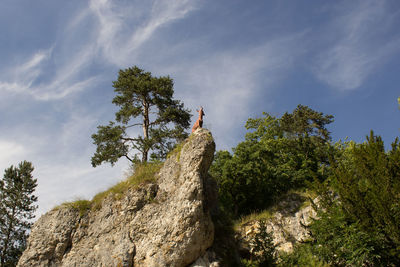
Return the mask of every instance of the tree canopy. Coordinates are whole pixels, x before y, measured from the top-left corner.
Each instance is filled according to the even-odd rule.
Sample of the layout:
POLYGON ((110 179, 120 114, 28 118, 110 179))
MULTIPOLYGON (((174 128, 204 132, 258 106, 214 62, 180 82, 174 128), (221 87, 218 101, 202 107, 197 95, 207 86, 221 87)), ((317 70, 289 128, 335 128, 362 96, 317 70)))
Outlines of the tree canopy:
POLYGON ((310 228, 313 238, 313 245, 316 254, 322 257, 326 261, 339 266, 400 266, 400 260, 400 168, 400 147, 398 139, 395 140, 390 151, 386 152, 382 139, 371 131, 366 142, 359 144, 351 142, 342 145, 340 156, 334 160, 332 175, 324 183, 318 185, 318 191, 321 197, 321 205, 318 211, 319 219, 314 221, 310 228))
POLYGON ((95 145, 97 146, 96 151, 92 159, 92 164, 94 167, 106 162, 113 164, 117 162, 122 156, 133 162, 139 160, 138 154, 141 154, 141 162, 147 162, 149 158, 149 152, 152 159, 163 159, 177 141, 181 141, 188 136, 185 131, 189 126, 191 116, 188 110, 184 108, 184 104, 179 101, 174 99, 173 81, 169 76, 153 77, 150 72, 146 72, 134 65, 134 67, 119 71, 118 79, 112 83, 116 93, 116 95, 111 102, 120 108, 115 115, 115 121, 110 121, 108 125, 104 126, 98 126, 98 131, 92 137, 95 145), (134 129, 137 125, 142 128, 142 134, 135 134, 134 129))
POLYGON ((323 180, 326 175, 324 173, 328 164, 329 155, 332 151, 330 140, 330 134, 325 126, 333 121, 333 116, 324 114, 313 110, 306 106, 299 105, 292 113, 285 113, 280 119, 265 113, 263 118, 249 119, 246 124, 246 129, 249 130, 244 141, 238 144, 233 150, 233 155, 226 151, 217 151, 211 170, 212 175, 217 179, 219 186, 220 199, 225 208, 232 212, 235 216, 266 208, 274 198, 292 188, 298 188, 304 186, 306 182, 316 179, 323 180))
MULTIPOLYGON (((326 127, 333 121, 333 117, 313 110, 300 104, 292 113, 286 113, 279 118, 264 113, 262 118, 250 118, 246 124, 247 133, 244 141, 233 148, 233 154, 226 151, 217 151, 210 172, 217 180, 219 187, 219 197, 223 209, 236 218, 268 208, 288 190, 305 188, 318 196, 313 206, 317 212, 317 216, 307 228, 310 234, 308 239, 295 245, 292 253, 279 255, 278 266, 400 266, 400 143, 398 138, 394 141, 390 150, 386 150, 381 137, 376 135, 371 131, 365 142, 358 144, 352 141, 332 143, 330 134, 326 127)), ((245 266, 259 266, 257 260, 244 260, 245 266)))
POLYGON ((16 167, 12 166, 6 170, 3 179, 0 179, 0 259, 0 266, 15 266, 19 258, 26 246, 26 240, 34 217, 34 213, 37 208, 34 204, 38 198, 33 194, 37 185, 37 180, 33 178, 32 173, 34 169, 30 162, 24 161, 16 167))

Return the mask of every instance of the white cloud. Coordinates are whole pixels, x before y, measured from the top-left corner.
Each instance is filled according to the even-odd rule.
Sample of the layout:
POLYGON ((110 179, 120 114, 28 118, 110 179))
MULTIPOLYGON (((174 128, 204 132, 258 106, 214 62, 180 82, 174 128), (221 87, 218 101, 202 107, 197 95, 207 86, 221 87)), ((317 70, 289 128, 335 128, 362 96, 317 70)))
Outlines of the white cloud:
POLYGON ((102 51, 104 57, 110 62, 119 66, 123 66, 131 63, 133 58, 136 56, 137 51, 144 43, 150 39, 159 28, 178 19, 182 19, 191 11, 195 8, 195 1, 181 0, 170 1, 164 0, 153 1, 151 6, 147 6, 142 2, 129 7, 113 5, 112 1, 104 0, 92 0, 90 3, 90 9, 97 18, 99 22, 97 41, 98 48, 102 51), (140 23, 136 23, 132 28, 131 22, 143 17, 146 18, 140 23))
POLYGON ((169 1, 161 0, 155 1, 150 5, 136 2, 129 5, 115 5, 112 1, 104 0, 91 0, 87 9, 82 10, 71 19, 62 32, 64 33, 61 42, 54 43, 50 49, 37 52, 25 62, 10 69, 0 76, 0 91, 29 94, 38 100, 46 101, 60 99, 94 85, 100 80, 100 76, 93 76, 86 74, 94 60, 98 60, 99 56, 107 61, 120 67, 127 64, 131 64, 139 48, 161 27, 175 20, 185 17, 187 13, 194 9, 194 2, 185 0, 169 1), (88 26, 92 28, 88 36, 76 36, 80 29, 88 26), (97 24, 87 24, 93 15, 97 20, 97 24), (49 74, 44 72, 50 68, 54 74, 49 80, 49 74), (63 51, 62 58, 59 51, 63 51), (79 37, 79 42, 74 41, 79 37))
MULTIPOLYGON (((88 7, 71 16, 71 20, 61 29, 57 41, 49 40, 52 45, 50 49, 35 52, 26 61, 9 68, 0 75, 0 93, 28 95, 39 101, 49 101, 61 99, 95 85, 102 79, 99 75, 90 74, 93 63, 104 62, 106 66, 110 63, 119 67, 127 62, 131 63, 137 52, 162 27, 173 21, 183 18, 194 6, 194 1, 156 1, 149 3, 137 2, 122 6, 114 6, 111 1, 103 0, 96 1, 92 0, 88 7)), ((95 149, 90 136, 95 128, 100 122, 95 110, 88 111, 85 107, 77 108, 74 103, 58 102, 67 108, 56 115, 52 114, 51 120, 44 119, 42 125, 35 127, 20 124, 12 141, 0 141, 0 166, 5 168, 24 159, 31 160, 35 167, 34 176, 39 179, 36 192, 39 197, 39 215, 63 201, 70 201, 77 197, 91 198, 95 193, 105 189, 123 177, 123 171, 127 169, 128 163, 122 160, 113 169, 108 165, 92 168, 90 159, 95 149), (40 129, 40 132, 20 131, 33 128, 40 129)), ((45 112, 42 117, 49 116, 45 112)))
POLYGON ((128 162, 121 160, 116 166, 104 165, 95 168, 91 167, 90 159, 93 154, 95 147, 91 145, 90 135, 97 124, 94 114, 86 114, 83 110, 77 110, 62 120, 50 122, 42 131, 32 131, 32 126, 20 125, 19 129, 30 129, 26 131, 19 131, 10 138, 0 138, 0 171, 4 172, 4 170, 12 165, 16 165, 23 160, 31 161, 35 168, 33 175, 39 181, 35 193, 39 198, 38 203, 39 209, 35 214, 40 215, 52 208, 66 201, 72 201, 78 198, 90 199, 97 193, 106 189, 124 177, 123 173, 128 167, 128 162))
POLYGON ((45 51, 39 51, 35 53, 32 57, 22 64, 8 70, 6 74, 11 81, 0 81, 0 91, 7 91, 17 93, 22 93, 20 92, 28 93, 31 86, 34 81, 38 78, 41 73, 41 67, 45 61, 49 59, 51 55, 52 49, 49 49, 45 51))
POLYGON ((345 2, 351 6, 346 6, 344 13, 340 14, 328 27, 323 29, 322 36, 330 40, 333 44, 326 47, 322 52, 318 53, 314 62, 313 71, 320 80, 335 88, 343 90, 355 89, 361 86, 368 77, 383 64, 388 60, 391 55, 400 51, 400 40, 399 36, 389 36, 389 38, 381 38, 392 26, 391 20, 393 19, 392 15, 385 5, 385 1, 359 1, 357 2, 345 2))
POLYGON ((81 91, 90 86, 95 85, 98 80, 98 77, 90 77, 85 80, 69 83, 66 81, 63 83, 58 80, 56 80, 49 85, 46 86, 41 90, 37 93, 32 94, 36 99, 45 101, 61 99, 73 93, 81 91))
POLYGON ((46 51, 40 51, 35 54, 34 55, 32 58, 17 68, 16 71, 18 74, 21 73, 28 75, 32 73, 38 74, 38 70, 37 69, 40 64, 41 63, 49 58, 51 54, 51 50, 53 49, 50 49, 46 51))
POLYGON ((49 75, 42 72, 51 64, 53 48, 44 51, 40 51, 36 53, 29 59, 25 62, 8 70, 0 78, 0 92, 5 91, 15 93, 20 93, 29 94, 37 100, 44 100, 42 101, 61 99, 75 92, 80 91, 97 82, 98 78, 94 76, 84 77, 80 77, 80 72, 87 67, 93 57, 93 51, 89 48, 82 49, 77 53, 72 55, 67 62, 57 66, 54 71, 55 75, 47 82, 40 82, 39 78, 49 75), (10 81, 1 81, 8 79, 10 81))
POLYGON ((4 170, 12 165, 16 166, 20 162, 25 159, 23 157, 28 153, 28 149, 24 146, 20 144, 13 141, 5 140, 0 140, 0 171, 3 172, 4 170))
POLYGON ((95 194, 105 190, 119 181, 123 176, 123 172, 127 167, 122 163, 117 164, 114 168, 107 166, 92 168, 86 153, 84 153, 76 159, 69 158, 63 163, 46 160, 47 164, 44 162, 38 162, 34 173, 36 178, 38 178, 38 185, 36 193, 39 197, 38 201, 39 209, 35 214, 40 215, 54 207, 68 201, 73 201, 79 198, 84 199, 91 199, 95 194))

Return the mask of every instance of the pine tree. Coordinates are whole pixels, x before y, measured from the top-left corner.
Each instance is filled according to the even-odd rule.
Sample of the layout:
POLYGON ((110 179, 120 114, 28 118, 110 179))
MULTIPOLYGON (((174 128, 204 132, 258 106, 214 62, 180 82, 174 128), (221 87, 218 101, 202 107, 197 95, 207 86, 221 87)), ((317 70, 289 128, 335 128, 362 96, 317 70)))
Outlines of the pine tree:
POLYGON ((120 70, 117 81, 113 82, 114 91, 117 93, 112 102, 120 108, 116 115, 116 122, 111 121, 108 126, 98 126, 98 133, 91 135, 97 148, 92 160, 92 165, 95 167, 105 162, 113 164, 119 160, 119 158, 124 157, 133 163, 138 160, 137 155, 131 153, 133 149, 140 152, 142 162, 148 162, 149 152, 152 159, 160 159, 165 158, 166 154, 172 149, 176 141, 180 141, 187 137, 187 133, 183 131, 189 127, 190 117, 190 113, 179 100, 173 100, 173 80, 169 77, 153 77, 150 72, 147 72, 135 66, 124 70, 120 70), (143 134, 135 137, 129 134, 131 127, 141 126, 143 134), (174 124, 175 128, 171 128, 174 124))
POLYGON ((15 266, 19 258, 26 246, 26 241, 28 236, 29 230, 32 225, 32 220, 34 217, 34 213, 37 208, 34 204, 38 198, 33 194, 37 185, 37 180, 33 178, 32 173, 34 169, 31 162, 23 161, 16 167, 12 166, 6 170, 3 179, 0 179, 0 259, 0 266, 15 266))

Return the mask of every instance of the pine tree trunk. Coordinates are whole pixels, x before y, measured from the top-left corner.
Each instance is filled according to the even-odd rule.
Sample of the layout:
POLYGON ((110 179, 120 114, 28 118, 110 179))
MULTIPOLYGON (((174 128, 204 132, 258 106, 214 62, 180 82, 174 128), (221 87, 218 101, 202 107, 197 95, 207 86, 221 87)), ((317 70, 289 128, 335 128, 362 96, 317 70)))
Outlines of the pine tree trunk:
POLYGON ((12 215, 10 220, 9 218, 9 225, 7 231, 6 238, 4 242, 4 246, 3 250, 1 254, 1 264, 0 266, 4 266, 5 262, 5 256, 7 253, 8 248, 10 241, 10 237, 13 226, 13 221, 15 214, 15 207, 13 207, 12 211, 12 215))
POLYGON ((143 163, 147 162, 148 158, 148 153, 149 149, 147 146, 148 141, 149 137, 149 105, 147 101, 145 99, 143 102, 144 111, 143 118, 143 129, 144 141, 145 139, 142 155, 142 163, 143 163))
POLYGON ((142 152, 142 160, 141 161, 142 163, 146 163, 148 159, 148 150, 146 149, 145 148, 142 152))

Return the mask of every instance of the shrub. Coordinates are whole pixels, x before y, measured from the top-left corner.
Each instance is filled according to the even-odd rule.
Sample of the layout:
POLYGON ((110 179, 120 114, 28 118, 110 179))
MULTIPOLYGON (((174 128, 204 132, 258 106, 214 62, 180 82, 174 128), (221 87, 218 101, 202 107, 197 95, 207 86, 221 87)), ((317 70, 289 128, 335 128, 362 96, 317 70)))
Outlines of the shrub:
POLYGON ((326 267, 331 266, 325 262, 321 259, 314 255, 312 248, 309 244, 300 244, 295 246, 293 252, 287 253, 282 252, 279 256, 279 261, 278 266, 281 267, 326 267))

